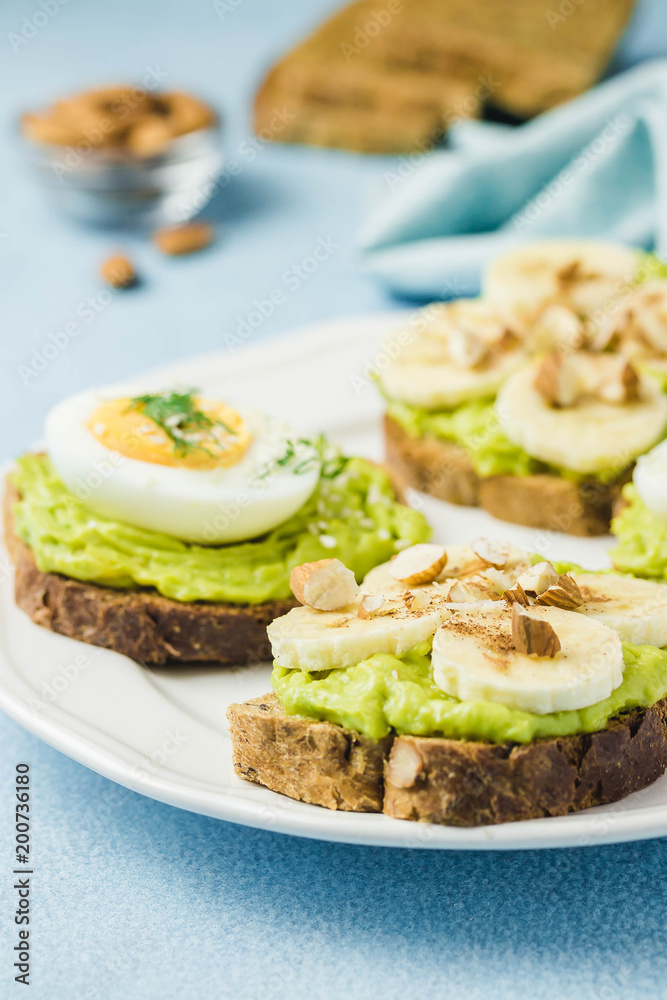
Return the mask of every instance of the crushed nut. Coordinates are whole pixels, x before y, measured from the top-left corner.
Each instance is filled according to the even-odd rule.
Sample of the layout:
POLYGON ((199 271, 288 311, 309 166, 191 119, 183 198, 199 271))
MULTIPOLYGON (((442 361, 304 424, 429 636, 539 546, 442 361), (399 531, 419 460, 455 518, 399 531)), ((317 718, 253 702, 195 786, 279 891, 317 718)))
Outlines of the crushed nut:
POLYGON ((517 581, 512 588, 509 588, 503 592, 502 597, 503 600, 510 604, 517 604, 524 607, 528 607, 530 605, 530 601, 521 584, 517 581))
POLYGON ((634 401, 640 398, 641 383, 639 375, 631 363, 621 356, 601 356, 609 370, 600 381, 597 388, 599 397, 604 401, 615 404, 622 404, 634 401))
POLYGON ((578 585, 573 577, 569 574, 564 574, 558 577, 558 581, 550 586, 534 600, 536 605, 558 607, 567 610, 578 608, 584 604, 584 599, 578 585))
POLYGON ((411 611, 420 611, 425 610, 431 605, 432 601, 430 595, 424 591, 414 591, 406 590, 402 596, 403 604, 411 611))
POLYGON ((368 594, 363 596, 358 608, 357 616, 362 619, 369 619, 375 616, 378 611, 383 607, 385 600, 382 594, 368 594))
POLYGON ((582 263, 576 259, 565 265, 557 272, 556 277, 559 284, 566 287, 572 283, 582 279, 583 275, 582 263))
POLYGON ((561 304, 552 303, 546 306, 537 318, 534 331, 535 347, 539 349, 575 350, 583 347, 585 342, 584 330, 582 322, 573 310, 561 304))
POLYGON ((575 405, 581 398, 588 397, 619 405, 637 400, 641 393, 641 379, 633 366, 623 355, 599 354, 587 351, 580 351, 569 354, 555 352, 546 356, 541 363, 536 373, 535 388, 553 406, 565 407, 575 405))
POLYGON ((551 563, 547 561, 543 561, 532 566, 520 574, 516 582, 528 596, 534 598, 541 594, 551 586, 558 582, 559 575, 551 563))
POLYGON ((521 610, 520 606, 515 603, 512 609, 512 637, 515 648, 518 652, 530 655, 553 658, 561 648, 561 643, 551 624, 543 620, 535 618, 525 611, 521 610))
POLYGON ((399 788, 408 788, 414 785, 423 769, 423 761, 419 752, 415 746, 405 738, 397 741, 393 745, 387 765, 386 779, 389 784, 399 788))
POLYGON ((447 350, 452 361, 464 368, 473 368, 485 360, 489 352, 488 344, 479 336, 471 331, 462 328, 452 327, 447 340, 447 350))
POLYGON ((571 360, 576 356, 559 352, 552 352, 544 357, 537 371, 534 384, 536 389, 549 404, 555 407, 566 407, 573 406, 578 400, 581 388, 576 366, 571 360))
POLYGON ((497 569, 501 569, 506 566, 510 558, 512 551, 512 546, 508 543, 500 542, 484 538, 480 538, 473 542, 471 547, 474 553, 487 564, 492 566, 497 569))
POLYGON ((410 587, 434 581, 445 566, 447 559, 446 549, 442 546, 432 544, 422 543, 405 549, 392 559, 388 569, 389 575, 410 587))
POLYGON ((452 603, 471 603, 498 598, 498 594, 493 585, 478 578, 466 581, 456 580, 450 585, 446 598, 447 602, 452 603))
POLYGON ((324 559, 294 567, 290 575, 290 586, 297 600, 303 605, 319 610, 327 611, 340 610, 347 606, 356 598, 359 589, 353 573, 339 559, 324 559))
POLYGON ((477 556, 467 547, 461 546, 457 553, 457 547, 448 549, 446 567, 447 573, 447 578, 460 577, 466 577, 478 573, 487 568, 488 564, 477 556))

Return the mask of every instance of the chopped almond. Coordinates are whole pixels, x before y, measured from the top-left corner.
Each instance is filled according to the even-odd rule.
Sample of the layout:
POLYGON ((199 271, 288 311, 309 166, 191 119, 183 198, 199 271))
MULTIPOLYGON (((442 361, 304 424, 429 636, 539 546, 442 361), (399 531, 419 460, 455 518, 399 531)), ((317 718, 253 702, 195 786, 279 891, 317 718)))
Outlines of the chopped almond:
POLYGON ((394 743, 387 765, 386 774, 387 782, 397 788, 409 788, 414 785, 423 770, 423 760, 417 748, 410 741, 403 739, 394 743))
POLYGON ((461 547, 462 552, 458 555, 450 549, 448 553, 446 565, 447 574, 447 578, 459 577, 460 578, 479 573, 487 568, 488 564, 473 553, 471 549, 461 547))
POLYGON ((581 398, 588 397, 620 405, 639 399, 641 391, 641 380, 633 365, 622 355, 600 354, 589 351, 581 351, 568 354, 555 352, 546 356, 536 372, 535 387, 551 405, 562 407, 575 405, 581 398))
POLYGON ((469 330, 458 328, 452 328, 447 341, 447 350, 452 361, 464 368, 473 368, 485 360, 489 352, 489 346, 480 336, 469 330))
POLYGON ((447 559, 447 553, 445 547, 432 544, 421 543, 405 549, 398 554, 391 562, 388 571, 391 576, 409 587, 430 583, 435 580, 445 566, 447 559))
POLYGON ((584 604, 584 599, 577 583, 570 574, 564 574, 559 577, 557 582, 549 587, 536 598, 535 605, 558 607, 567 610, 572 610, 584 604))
POLYGON ((558 352, 553 352, 545 356, 538 368, 535 379, 535 388, 549 404, 555 407, 567 407, 572 406, 577 402, 580 392, 580 383, 576 369, 576 363, 571 363, 574 356, 558 352))
POLYGON ((554 584, 558 583, 559 575, 551 563, 547 561, 543 561, 532 566, 519 575, 517 583, 529 597, 536 597, 541 594, 554 584))
POLYGON ((581 321, 574 311, 566 306, 560 304, 552 303, 545 307, 536 320, 534 333, 535 345, 537 349, 573 350, 583 347, 585 341, 583 325, 581 321))
POLYGON ((512 637, 515 648, 518 652, 530 655, 553 658, 561 648, 561 643, 551 624, 543 620, 535 618, 520 608, 519 604, 514 604, 512 611, 512 637))
POLYGON ((575 259, 561 268, 557 273, 556 278, 561 286, 566 286, 582 278, 583 274, 582 266, 580 261, 575 259))
POLYGON ((466 581, 455 580, 450 587, 447 594, 447 601, 451 603, 469 603, 478 602, 484 600, 497 599, 498 593, 492 585, 486 581, 478 579, 474 579, 466 581))
POLYGON ((480 538, 473 542, 471 547, 474 553, 487 564, 492 566, 497 569, 501 569, 506 566, 510 558, 512 551, 512 546, 508 543, 495 541, 484 538, 480 538))
POLYGON ((381 594, 374 594, 372 595, 364 595, 359 605, 357 616, 362 619, 371 619, 383 607, 385 600, 381 594))
POLYGON ((402 600, 409 611, 419 611, 426 610, 432 603, 430 595, 424 591, 414 591, 406 590, 402 596, 402 600))
POLYGON ((517 604, 525 607, 529 606, 530 601, 521 584, 517 581, 513 587, 506 589, 502 595, 502 599, 511 604, 517 604))
POLYGON ((132 263, 126 256, 118 254, 109 258, 101 265, 100 272, 101 276, 107 284, 115 288, 127 288, 136 282, 136 273, 132 263))
POLYGON ((597 320, 589 318, 586 325, 589 349, 594 352, 601 352, 613 345, 615 346, 621 333, 632 324, 633 312, 624 303, 616 305, 610 314, 597 320))
POLYGON ((353 573, 339 559, 323 559, 295 567, 290 574, 290 586, 295 597, 301 604, 318 610, 329 611, 340 610, 348 606, 356 597, 359 589, 353 573))
MULTIPOLYGON (((598 395, 604 401, 621 405, 628 402, 636 401, 640 397, 641 383, 639 375, 631 363, 624 358, 610 356, 609 360, 614 364, 607 366, 609 370, 601 379, 598 388, 598 395)), ((607 361, 607 356, 601 356, 601 360, 607 361)))

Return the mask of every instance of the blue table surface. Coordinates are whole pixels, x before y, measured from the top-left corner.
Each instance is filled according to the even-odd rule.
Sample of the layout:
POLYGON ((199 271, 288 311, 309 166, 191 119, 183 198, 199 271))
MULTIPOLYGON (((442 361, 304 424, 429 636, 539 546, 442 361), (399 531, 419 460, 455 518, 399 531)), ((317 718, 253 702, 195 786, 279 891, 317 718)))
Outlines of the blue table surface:
MULTIPOLYGON (((45 412, 57 399, 80 388, 121 378, 158 363, 222 346, 241 320, 322 237, 341 245, 297 292, 288 296, 255 336, 273 336, 303 322, 390 307, 392 301, 357 269, 351 236, 371 205, 388 193, 385 175, 394 160, 280 146, 249 151, 249 103, 260 74, 278 52, 336 5, 335 0, 227 0, 117 0, 113 3, 54 0, 16 0, 0 13, 0 120, 4 153, 0 167, 0 273, 3 321, 0 330, 0 459, 17 454, 40 435, 45 412), (150 69, 164 74, 165 86, 191 88, 226 110, 226 153, 242 165, 207 213, 221 223, 220 239, 209 252, 181 260, 165 259, 139 236, 120 240, 68 224, 45 205, 26 169, 16 133, 17 113, 87 83, 139 78, 150 69), (145 279, 140 289, 114 297, 36 377, 22 378, 21 371, 100 289, 97 264, 116 245, 128 249, 145 279), (35 34, 26 44, 15 41, 20 32, 35 34)), ((120 788, 49 748, 0 714, 0 997, 24 996, 24 986, 13 983, 14 907, 11 870, 14 764, 26 760, 32 764, 34 862, 31 996, 43 1000, 143 1000, 310 997, 584 998, 667 997, 667 840, 559 851, 509 853, 397 851, 320 843, 246 829, 167 807, 120 788)), ((667 19, 663 0, 643 3, 616 62, 620 66, 667 52, 667 19)))

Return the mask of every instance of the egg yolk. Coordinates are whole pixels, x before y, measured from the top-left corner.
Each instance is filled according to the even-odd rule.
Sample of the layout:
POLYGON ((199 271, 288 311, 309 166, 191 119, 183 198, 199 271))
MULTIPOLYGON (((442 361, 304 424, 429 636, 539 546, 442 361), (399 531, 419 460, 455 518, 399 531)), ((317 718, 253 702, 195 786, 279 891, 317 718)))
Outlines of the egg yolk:
POLYGON ((95 438, 106 447, 128 458, 163 466, 203 470, 232 466, 239 462, 249 447, 252 438, 239 413, 219 401, 196 400, 197 413, 204 415, 204 420, 192 421, 175 414, 166 418, 164 427, 146 415, 139 404, 128 398, 104 401, 89 418, 88 428, 95 438))

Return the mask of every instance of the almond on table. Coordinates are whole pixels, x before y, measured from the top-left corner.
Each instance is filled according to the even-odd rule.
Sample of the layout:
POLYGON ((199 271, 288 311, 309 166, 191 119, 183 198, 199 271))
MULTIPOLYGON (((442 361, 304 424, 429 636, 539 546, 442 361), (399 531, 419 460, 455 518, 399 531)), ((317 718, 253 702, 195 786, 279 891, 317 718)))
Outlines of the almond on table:
POLYGON ((175 227, 166 227, 156 230, 153 236, 154 243, 162 252, 171 255, 180 255, 195 252, 205 248, 212 242, 214 233, 213 227, 209 223, 201 221, 188 223, 184 225, 175 227))
POLYGON ((119 254, 108 258, 100 267, 100 274, 106 283, 115 288, 126 288, 136 283, 137 279, 136 272, 132 263, 125 255, 119 254))

